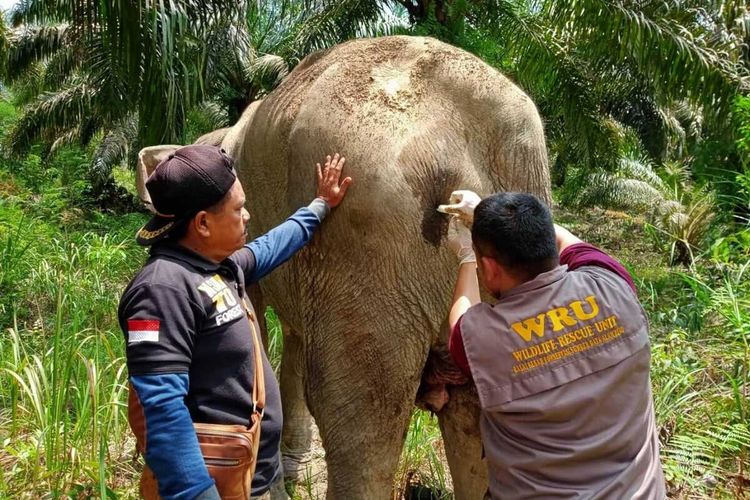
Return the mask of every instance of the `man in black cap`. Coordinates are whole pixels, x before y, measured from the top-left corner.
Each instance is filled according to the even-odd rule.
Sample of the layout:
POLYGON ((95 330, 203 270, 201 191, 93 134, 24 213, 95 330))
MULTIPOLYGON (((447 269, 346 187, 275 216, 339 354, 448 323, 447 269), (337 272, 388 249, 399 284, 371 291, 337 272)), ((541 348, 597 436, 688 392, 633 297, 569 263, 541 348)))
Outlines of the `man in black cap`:
MULTIPOLYGON (((242 307, 246 285, 256 282, 307 244, 327 213, 341 202, 352 180, 348 176, 339 183, 344 157, 328 157, 323 169, 317 164, 317 195, 310 205, 299 209, 285 222, 246 245, 248 214, 245 206, 245 195, 229 157, 216 146, 194 145, 180 148, 158 165, 146 183, 156 214, 137 234, 138 243, 151 246, 149 259, 122 295, 118 315, 126 340, 130 387, 129 418, 146 461, 156 478, 162 499, 219 499, 218 492, 205 467, 192 423, 247 424, 252 408, 253 345, 249 320, 242 307)), ((266 386, 266 400, 257 465, 252 487, 253 498, 264 495, 281 480, 280 441, 282 422, 279 388, 265 353, 262 359, 266 386)))

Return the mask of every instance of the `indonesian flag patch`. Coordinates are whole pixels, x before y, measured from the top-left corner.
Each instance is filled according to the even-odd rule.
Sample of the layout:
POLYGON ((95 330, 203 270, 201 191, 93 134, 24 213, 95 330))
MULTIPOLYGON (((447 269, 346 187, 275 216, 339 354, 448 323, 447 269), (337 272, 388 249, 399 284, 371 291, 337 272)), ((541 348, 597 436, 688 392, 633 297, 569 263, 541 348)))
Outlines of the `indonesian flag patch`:
POLYGON ((160 321, 153 319, 133 319, 128 321, 128 345, 143 342, 158 342, 160 321))

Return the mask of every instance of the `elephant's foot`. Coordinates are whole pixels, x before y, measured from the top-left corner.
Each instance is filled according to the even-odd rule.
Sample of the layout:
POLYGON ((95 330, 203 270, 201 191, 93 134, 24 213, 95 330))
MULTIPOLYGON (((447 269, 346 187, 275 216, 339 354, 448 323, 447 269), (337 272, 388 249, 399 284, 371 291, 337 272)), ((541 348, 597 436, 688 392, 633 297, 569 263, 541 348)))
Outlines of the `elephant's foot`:
POLYGON ((285 479, 297 482, 303 480, 308 465, 314 457, 313 442, 313 429, 314 425, 312 417, 304 406, 304 402, 296 401, 300 406, 295 409, 300 411, 290 411, 290 415, 285 417, 284 427, 281 446, 282 462, 285 479))
MULTIPOLYGON (((320 373, 320 378, 306 382, 310 409, 318 426, 325 453, 327 486, 326 500, 392 500, 396 469, 411 415, 416 388, 412 391, 396 375, 404 375, 393 369, 384 370, 384 357, 368 351, 358 342, 347 351, 355 355, 344 356, 334 352, 332 357, 335 361, 329 371, 324 371, 320 365, 306 373, 320 373), (327 381, 338 381, 338 387, 327 381), (343 365, 348 371, 341 371, 343 365)), ((320 360, 323 356, 319 350, 313 350, 307 359, 320 360)), ((342 334, 336 338, 350 340, 354 336, 342 334)))
POLYGON ((321 499, 325 497, 327 481, 327 470, 325 462, 325 455, 317 427, 312 423, 312 442, 309 453, 304 451, 297 456, 293 455, 285 456, 287 452, 282 446, 282 464, 284 468, 285 481, 293 498, 298 498, 321 499), (289 472, 294 472, 293 476, 289 477, 289 472))
POLYGON ((303 480, 307 468, 313 457, 312 451, 308 451, 297 453, 282 451, 282 463, 284 474, 284 479, 291 481, 298 482, 303 480))

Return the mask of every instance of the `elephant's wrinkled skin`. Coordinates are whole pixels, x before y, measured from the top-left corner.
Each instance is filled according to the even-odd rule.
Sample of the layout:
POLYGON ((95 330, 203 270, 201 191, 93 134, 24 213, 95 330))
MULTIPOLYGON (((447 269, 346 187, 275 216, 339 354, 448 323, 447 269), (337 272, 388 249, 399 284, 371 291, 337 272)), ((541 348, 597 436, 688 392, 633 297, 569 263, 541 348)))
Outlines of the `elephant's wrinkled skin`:
MULTIPOLYGON (((326 220, 310 245, 260 283, 264 298, 299 336, 306 402, 320 429, 328 468, 328 497, 336 499, 390 499, 394 474, 430 346, 448 337, 444 327, 458 262, 442 244, 448 217, 435 211, 455 189, 471 189, 483 195, 502 190, 532 192, 549 202, 550 186, 542 124, 532 101, 504 76, 466 52, 429 38, 390 37, 356 40, 305 58, 269 97, 248 107, 239 123, 202 141, 219 142, 234 157, 248 196, 251 235, 266 232, 315 196, 314 164, 335 150, 347 157, 344 173, 355 180, 345 200, 326 220)), ((477 401, 471 387, 453 389, 449 403, 439 414, 457 499, 481 498, 486 486, 486 472, 481 460, 477 401)), ((285 429, 298 424, 299 406, 284 396, 285 429)))

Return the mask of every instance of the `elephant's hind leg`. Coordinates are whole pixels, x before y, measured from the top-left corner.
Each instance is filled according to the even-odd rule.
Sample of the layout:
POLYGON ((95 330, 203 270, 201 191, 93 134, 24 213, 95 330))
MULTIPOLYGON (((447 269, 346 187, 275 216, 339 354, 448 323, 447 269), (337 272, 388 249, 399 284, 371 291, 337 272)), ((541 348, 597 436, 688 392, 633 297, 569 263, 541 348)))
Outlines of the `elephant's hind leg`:
POLYGON ((386 348, 385 340, 376 333, 342 332, 335 336, 336 342, 305 342, 307 368, 305 382, 308 405, 319 428, 326 456, 328 484, 327 498, 334 500, 391 500, 394 478, 409 422, 416 390, 418 356, 410 363, 399 357, 408 349, 402 344, 398 354, 386 348))
POLYGON ((472 385, 450 386, 450 396, 448 402, 438 414, 439 421, 454 488, 454 496, 456 500, 481 500, 484 496, 488 485, 487 468, 482 456, 482 446, 479 431, 479 406, 476 391, 472 385))
MULTIPOLYGON (((343 407, 338 415, 323 413, 315 420, 321 422, 320 428, 326 459, 328 483, 327 498, 331 500, 389 500, 393 498, 394 479, 400 455, 408 426, 408 420, 378 408, 370 407, 366 410, 347 411, 343 407)), ((411 409, 412 402, 406 399, 399 407, 411 409)))
POLYGON ((418 405, 437 413, 454 488, 454 495, 457 500, 471 500, 483 498, 487 485, 487 470, 482 458, 482 448, 479 424, 480 413, 478 396, 473 385, 469 383, 469 378, 457 367, 444 342, 432 347, 422 377, 417 400, 418 405))

